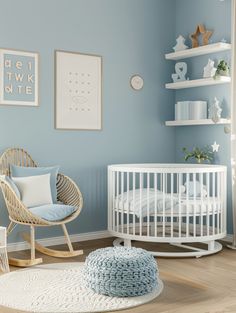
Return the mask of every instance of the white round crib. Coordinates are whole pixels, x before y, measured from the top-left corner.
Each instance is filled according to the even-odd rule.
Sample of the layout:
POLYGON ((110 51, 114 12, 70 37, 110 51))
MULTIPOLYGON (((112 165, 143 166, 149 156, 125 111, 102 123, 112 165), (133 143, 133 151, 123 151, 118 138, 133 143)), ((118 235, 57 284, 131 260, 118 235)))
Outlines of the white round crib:
POLYGON ((118 237, 114 242, 116 246, 121 245, 123 241, 125 246, 131 246, 131 240, 150 242, 167 243, 185 249, 181 252, 158 252, 150 251, 156 256, 179 257, 188 257, 193 256, 198 257, 215 253, 222 249, 222 245, 215 241, 226 236, 226 184, 227 170, 226 166, 189 164, 121 164, 108 166, 108 229, 111 235, 118 237), (206 245, 196 246, 191 243, 202 243, 206 245))

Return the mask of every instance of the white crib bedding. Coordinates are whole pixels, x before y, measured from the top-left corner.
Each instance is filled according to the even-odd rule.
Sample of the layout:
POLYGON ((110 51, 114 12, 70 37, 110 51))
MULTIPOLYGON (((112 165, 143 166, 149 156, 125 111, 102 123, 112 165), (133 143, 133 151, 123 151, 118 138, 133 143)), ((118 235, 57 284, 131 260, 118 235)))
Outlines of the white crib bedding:
POLYGON ((172 199, 170 194, 163 194, 160 190, 148 189, 144 188, 140 190, 140 189, 131 190, 122 194, 118 195, 114 200, 114 206, 116 210, 122 211, 126 213, 129 212, 130 214, 134 213, 138 217, 144 217, 155 214, 155 206, 157 214, 159 214, 165 211, 165 214, 171 214, 171 207, 173 207, 173 212, 176 216, 181 210, 181 215, 186 215, 187 213, 191 215, 196 214, 203 214, 212 213, 214 208, 214 212, 221 212, 221 207, 219 199, 216 197, 205 197, 203 198, 197 197, 194 200, 191 196, 187 199, 185 194, 181 194, 180 199, 178 194, 173 194, 172 199))

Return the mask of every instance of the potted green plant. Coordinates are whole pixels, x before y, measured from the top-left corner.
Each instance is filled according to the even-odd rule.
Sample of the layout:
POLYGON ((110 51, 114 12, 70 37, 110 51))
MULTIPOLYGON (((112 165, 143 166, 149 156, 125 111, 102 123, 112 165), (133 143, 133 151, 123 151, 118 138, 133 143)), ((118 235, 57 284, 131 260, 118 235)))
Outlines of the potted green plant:
POLYGON ((219 64, 218 64, 216 72, 214 77, 217 78, 221 76, 230 76, 230 68, 226 61, 224 60, 220 60, 219 64))
POLYGON ((188 151, 186 147, 185 146, 182 150, 184 154, 185 154, 184 159, 186 162, 190 159, 192 159, 196 160, 198 164, 205 162, 211 163, 213 160, 214 153, 212 152, 210 147, 209 146, 205 146, 204 148, 195 147, 191 150, 193 151, 188 151))

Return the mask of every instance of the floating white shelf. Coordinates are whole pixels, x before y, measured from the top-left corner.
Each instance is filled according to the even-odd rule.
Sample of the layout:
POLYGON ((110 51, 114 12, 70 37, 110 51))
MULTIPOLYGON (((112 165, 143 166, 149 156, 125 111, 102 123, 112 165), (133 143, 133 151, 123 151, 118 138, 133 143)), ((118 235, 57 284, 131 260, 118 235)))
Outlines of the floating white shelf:
POLYGON ((183 126, 200 125, 215 125, 230 124, 231 122, 231 120, 229 119, 221 119, 218 123, 214 123, 211 119, 202 119, 198 120, 182 120, 166 121, 165 124, 167 126, 183 126))
POLYGON ((174 83, 168 83, 164 86, 168 89, 181 89, 188 88, 205 86, 223 84, 229 83, 231 82, 231 78, 230 77, 222 76, 216 79, 212 78, 204 78, 193 80, 187 80, 174 83))
POLYGON ((202 55, 219 52, 230 50, 231 50, 231 44, 227 43, 219 42, 218 43, 210 44, 203 46, 198 47, 175 52, 171 53, 165 54, 165 58, 169 60, 176 60, 188 58, 197 56, 202 55))

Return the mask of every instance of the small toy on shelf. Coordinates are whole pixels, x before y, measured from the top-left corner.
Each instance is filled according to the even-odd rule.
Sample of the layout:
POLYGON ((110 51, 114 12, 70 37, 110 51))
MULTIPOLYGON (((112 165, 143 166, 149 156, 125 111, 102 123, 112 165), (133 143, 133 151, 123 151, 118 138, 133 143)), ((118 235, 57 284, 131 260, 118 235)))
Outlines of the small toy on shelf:
POLYGON ((175 65, 175 69, 176 73, 172 74, 172 76, 173 82, 184 81, 186 80, 187 68, 187 64, 184 62, 177 62, 175 65))
POLYGON ((220 42, 225 43, 227 43, 227 40, 224 38, 222 38, 220 42))
POLYGON ((222 112, 222 107, 221 109, 219 101, 215 96, 214 101, 210 106, 208 112, 208 117, 210 120, 211 118, 214 123, 218 123, 220 121, 222 112))
POLYGON ((203 77, 205 78, 214 77, 216 73, 217 70, 218 69, 214 67, 214 61, 210 59, 208 59, 208 63, 207 64, 204 68, 204 70, 203 77))
POLYGON ((185 46, 185 38, 181 35, 180 34, 176 40, 177 43, 176 44, 173 48, 175 52, 185 50, 189 48, 186 44, 185 46))
POLYGON ((192 42, 192 48, 200 47, 199 46, 199 42, 198 38, 201 33, 202 36, 202 45, 206 45, 209 44, 209 40, 213 33, 213 31, 207 30, 206 30, 204 25, 200 24, 198 24, 196 29, 195 32, 190 35, 190 38, 192 42))

